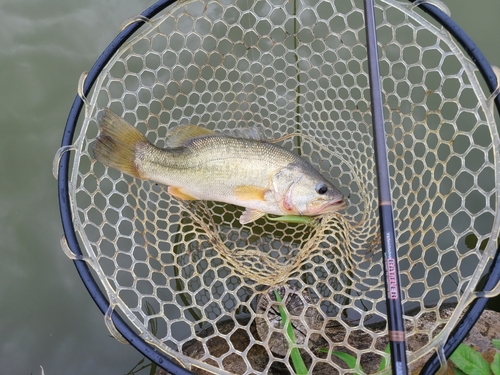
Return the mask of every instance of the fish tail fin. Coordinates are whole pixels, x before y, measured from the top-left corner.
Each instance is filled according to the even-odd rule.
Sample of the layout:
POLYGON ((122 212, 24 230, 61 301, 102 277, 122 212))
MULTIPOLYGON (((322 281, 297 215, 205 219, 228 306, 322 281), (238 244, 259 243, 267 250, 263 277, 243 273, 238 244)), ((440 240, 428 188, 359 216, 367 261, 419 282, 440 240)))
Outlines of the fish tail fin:
POLYGON ((119 170, 122 172, 135 177, 142 178, 141 174, 138 168, 136 154, 137 146, 150 144, 146 137, 135 128, 113 112, 107 107, 99 113, 98 118, 100 133, 93 147, 94 156, 100 162, 105 165, 119 170))

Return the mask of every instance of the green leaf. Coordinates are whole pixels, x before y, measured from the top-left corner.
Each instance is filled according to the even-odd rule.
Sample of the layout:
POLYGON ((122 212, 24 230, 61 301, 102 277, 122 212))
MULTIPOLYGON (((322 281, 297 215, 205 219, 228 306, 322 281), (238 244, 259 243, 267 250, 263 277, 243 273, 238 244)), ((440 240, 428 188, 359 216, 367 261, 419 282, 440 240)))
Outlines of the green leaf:
POLYGON ((454 374, 457 375, 467 375, 467 374, 458 368, 454 368, 454 374))
MULTIPOLYGON (((280 304, 279 308, 280 314, 283 324, 283 326, 287 328, 286 333, 291 343, 295 344, 295 338, 292 325, 288 323, 288 317, 286 313, 286 311, 280 304)), ((278 292, 274 291, 277 302, 282 302, 282 300, 278 292)))
POLYGON ((347 353, 336 351, 335 351, 331 353, 342 360, 347 364, 350 369, 354 369, 356 365, 356 357, 354 357, 351 355, 347 353))
POLYGON ((498 339, 492 339, 492 343, 495 348, 500 350, 500 340, 498 339))
POLYGON ((292 348, 290 356, 291 356, 292 361, 295 370, 298 375, 306 375, 308 374, 308 370, 304 363, 302 359, 299 351, 297 347, 293 347, 295 348, 292 348))
POLYGON ((468 375, 490 375, 490 369, 489 365, 485 359, 477 352, 470 347, 464 344, 460 344, 451 356, 450 359, 456 366, 468 375))
POLYGON ((497 352, 494 357, 494 359, 492 363, 491 364, 491 369, 494 375, 500 375, 500 353, 497 352))
MULTIPOLYGON (((289 339, 290 347, 292 348, 290 356, 296 373, 299 375, 308 375, 308 370, 303 361, 301 357, 300 353, 298 349, 295 345, 295 338, 292 325, 288 321, 287 311, 280 304, 279 308, 280 314, 283 324, 287 328, 285 333, 289 339)), ((277 301, 282 303, 282 300, 278 292, 275 289, 274 293, 277 301)))
MULTIPOLYGON (((389 366, 390 362, 390 358, 389 360, 386 364, 386 358, 384 357, 382 357, 382 360, 379 367, 379 372, 385 369, 389 366)), ((385 349, 385 353, 389 354, 390 352, 390 344, 387 344, 386 348, 385 349)))

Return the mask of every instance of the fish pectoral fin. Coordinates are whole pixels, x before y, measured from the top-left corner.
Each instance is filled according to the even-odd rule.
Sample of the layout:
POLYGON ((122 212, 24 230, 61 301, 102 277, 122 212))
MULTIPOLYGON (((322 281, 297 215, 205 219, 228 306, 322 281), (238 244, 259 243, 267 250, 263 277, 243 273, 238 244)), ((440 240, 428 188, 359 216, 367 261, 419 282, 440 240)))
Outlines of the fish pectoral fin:
POLYGON ((186 200, 197 200, 197 198, 195 198, 183 192, 182 191, 181 189, 177 188, 178 187, 169 186, 167 190, 169 194, 170 194, 174 196, 179 199, 186 200))
POLYGON ((174 128, 167 133, 166 139, 166 143, 167 147, 171 148, 180 147, 184 145, 188 141, 192 139, 210 135, 219 134, 213 131, 199 126, 189 124, 187 125, 181 125, 174 128))
POLYGON ((239 219, 240 223, 243 224, 247 224, 255 221, 264 215, 265 215, 265 213, 261 211, 253 209, 247 208, 242 214, 239 219))
POLYGON ((265 201, 265 195, 268 190, 257 186, 249 185, 237 185, 233 190, 234 195, 240 200, 244 201, 255 200, 265 201))

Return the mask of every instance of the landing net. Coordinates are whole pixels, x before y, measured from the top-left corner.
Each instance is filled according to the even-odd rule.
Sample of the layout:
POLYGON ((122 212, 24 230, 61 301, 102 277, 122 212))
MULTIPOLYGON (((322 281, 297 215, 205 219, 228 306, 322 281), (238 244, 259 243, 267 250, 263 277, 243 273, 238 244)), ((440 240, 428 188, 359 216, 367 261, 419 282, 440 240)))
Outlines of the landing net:
MULTIPOLYGON (((357 357, 357 371, 376 372, 387 343, 386 314, 379 232, 377 189, 373 150, 363 6, 360 1, 282 0, 196 0, 176 2, 145 23, 106 63, 86 99, 85 111, 76 130, 68 187, 73 222, 83 256, 113 310, 142 340, 194 371, 198 367, 216 373, 275 373, 294 370, 274 291, 278 291, 290 315, 300 353, 312 374, 348 372, 344 363, 329 353, 338 349, 357 357), (277 143, 308 160, 348 196, 349 209, 319 220, 315 226, 270 222, 264 218, 245 226, 238 221, 242 208, 213 202, 185 203, 169 195, 164 186, 126 176, 95 161, 91 148, 98 134, 97 113, 105 106, 129 121, 159 147, 165 147, 166 131, 181 124, 194 124, 221 132, 260 125, 269 140, 283 139, 277 143), (375 370, 367 370, 368 363, 375 363, 375 370)), ((377 2, 377 29, 391 182, 410 366, 442 345, 473 296, 474 290, 495 255, 498 235, 499 140, 492 107, 475 66, 448 32, 410 3, 387 0, 377 2), (447 315, 439 311, 448 306, 447 315)))

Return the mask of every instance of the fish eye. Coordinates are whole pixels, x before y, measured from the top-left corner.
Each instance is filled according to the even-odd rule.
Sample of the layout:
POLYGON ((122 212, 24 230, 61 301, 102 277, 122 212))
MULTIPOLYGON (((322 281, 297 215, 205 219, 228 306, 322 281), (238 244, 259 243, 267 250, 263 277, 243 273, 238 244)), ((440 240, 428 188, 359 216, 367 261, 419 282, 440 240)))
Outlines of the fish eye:
POLYGON ((325 194, 328 190, 328 187, 324 184, 318 184, 316 188, 316 192, 321 195, 325 194))

